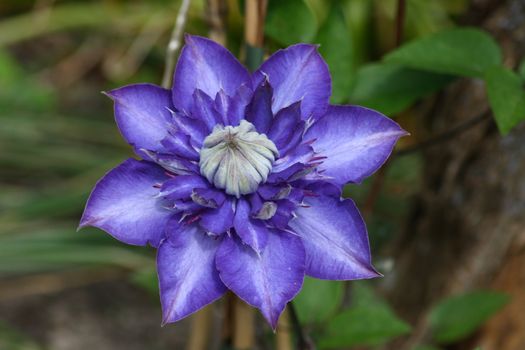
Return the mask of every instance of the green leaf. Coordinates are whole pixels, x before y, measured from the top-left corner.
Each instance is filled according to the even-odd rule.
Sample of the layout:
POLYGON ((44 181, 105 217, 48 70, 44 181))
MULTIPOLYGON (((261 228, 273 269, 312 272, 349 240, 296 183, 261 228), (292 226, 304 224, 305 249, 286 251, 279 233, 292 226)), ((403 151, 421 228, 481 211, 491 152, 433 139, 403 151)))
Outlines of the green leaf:
POLYGON ((355 284, 353 289, 354 301, 353 307, 335 316, 328 324, 325 332, 319 342, 320 349, 347 347, 359 345, 377 345, 385 342, 393 338, 410 332, 410 326, 396 316, 387 304, 374 295, 369 288, 363 285, 355 284))
POLYGON ((281 44, 285 45, 289 45, 301 42, 309 42, 314 38, 317 28, 316 20, 309 8, 303 0, 288 0, 284 1, 270 1, 269 3, 265 26, 265 33, 270 37, 281 44))
POLYGON ((385 58, 386 61, 398 63, 410 67, 434 72, 452 74, 461 76, 476 77, 482 77, 485 71, 490 68, 501 64, 501 51, 494 39, 484 32, 477 29, 469 28, 456 28, 439 32, 435 34, 412 41, 402 46, 398 49, 388 54, 385 58))
POLYGON ((452 76, 412 69, 395 64, 389 63, 377 63, 364 66, 357 71, 356 82, 352 90, 350 97, 351 103, 361 105, 378 110, 385 114, 390 115, 398 113, 404 110, 418 99, 434 92, 442 88, 453 80, 452 76))
POLYGON ((320 44, 319 51, 325 59, 329 67, 332 78, 332 94, 331 101, 336 104, 345 102, 348 98, 354 79, 354 70, 353 41, 349 29, 346 25, 343 15, 339 6, 334 3, 327 19, 320 29, 315 42, 320 44))
POLYGON ((301 291, 294 300, 300 322, 308 324, 325 322, 335 313, 341 304, 343 296, 343 283, 339 281, 327 281, 306 277, 301 291))
POLYGON ((508 302, 509 297, 502 293, 487 291, 477 291, 445 299, 435 306, 431 312, 429 317, 429 321, 433 331, 433 335, 435 340, 440 343, 450 343, 464 338, 469 335, 474 331, 499 310, 508 302))
POLYGON ((502 67, 494 67, 485 73, 485 79, 489 101, 493 111, 496 122, 501 133, 505 135, 515 126, 520 122, 525 120, 525 92, 522 80, 518 75, 513 72, 502 67))

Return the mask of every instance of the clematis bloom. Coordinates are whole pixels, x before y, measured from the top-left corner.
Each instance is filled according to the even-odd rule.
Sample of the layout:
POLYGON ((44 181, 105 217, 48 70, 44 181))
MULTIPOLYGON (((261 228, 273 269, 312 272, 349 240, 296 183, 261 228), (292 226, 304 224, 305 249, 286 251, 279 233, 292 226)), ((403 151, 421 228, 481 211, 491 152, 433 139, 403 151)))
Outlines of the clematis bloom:
POLYGON ((330 105, 331 83, 328 67, 313 45, 298 44, 276 52, 253 74, 249 73, 229 51, 213 41, 198 36, 186 36, 186 44, 180 54, 171 90, 148 84, 129 85, 106 93, 114 101, 116 122, 122 135, 142 160, 129 159, 110 171, 97 183, 88 200, 80 225, 98 227, 124 243, 135 245, 150 245, 158 249, 157 264, 164 323, 178 321, 217 299, 229 289, 247 303, 259 309, 274 329, 285 306, 300 291, 305 274, 319 279, 340 280, 368 279, 379 275, 372 265, 366 226, 352 199, 341 199, 342 187, 348 183, 358 183, 378 169, 386 160, 398 139, 407 133, 396 123, 377 112, 363 107, 330 105))

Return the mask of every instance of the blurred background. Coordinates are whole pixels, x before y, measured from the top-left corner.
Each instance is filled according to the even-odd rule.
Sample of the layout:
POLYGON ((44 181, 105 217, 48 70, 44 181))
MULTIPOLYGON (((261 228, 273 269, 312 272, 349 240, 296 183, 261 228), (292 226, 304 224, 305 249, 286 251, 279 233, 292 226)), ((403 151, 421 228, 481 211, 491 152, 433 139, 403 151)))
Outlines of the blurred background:
MULTIPOLYGON (((525 350, 525 125, 518 123, 525 118, 525 64, 521 64, 525 51, 525 0, 269 0, 265 26, 265 54, 299 41, 321 44, 320 51, 328 63, 333 79, 333 103, 353 103, 375 108, 397 120, 412 135, 402 140, 386 166, 360 186, 350 184, 344 192, 356 200, 368 224, 375 265, 386 277, 374 281, 342 283, 308 279, 294 304, 305 335, 320 349, 483 350, 525 350)), ((99 92, 135 82, 161 83, 166 49, 181 0, 1 0, 0 5, 0 350, 184 349, 195 332, 190 319, 162 328, 153 249, 125 246, 99 230, 89 228, 75 232, 90 189, 106 171, 132 155, 113 122, 112 102, 99 92)), ((191 0, 184 32, 207 36, 222 43, 243 58, 244 0, 191 0)), ((219 302, 212 307, 213 321, 207 338, 211 349, 228 348, 221 331, 223 305, 219 302)), ((290 345, 276 345, 274 333, 257 318, 255 349, 291 349, 290 345)), ((286 323, 279 330, 298 338, 286 323)))

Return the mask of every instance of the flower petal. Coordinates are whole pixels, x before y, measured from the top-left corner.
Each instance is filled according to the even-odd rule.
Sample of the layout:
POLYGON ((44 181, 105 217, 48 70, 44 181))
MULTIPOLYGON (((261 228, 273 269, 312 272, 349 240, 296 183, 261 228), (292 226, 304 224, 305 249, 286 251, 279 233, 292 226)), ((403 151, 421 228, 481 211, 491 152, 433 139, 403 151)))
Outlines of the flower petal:
POLYGON ((287 169, 297 163, 306 164, 310 163, 312 161, 321 160, 316 157, 312 147, 307 144, 301 144, 289 152, 285 155, 280 157, 273 165, 272 172, 277 173, 287 169))
POLYGON ((272 231, 268 236, 268 247, 259 255, 251 248, 245 245, 237 239, 226 236, 217 251, 216 264, 221 279, 225 285, 243 300, 254 307, 259 308, 264 316, 275 330, 278 319, 285 306, 300 290, 304 277, 304 266, 305 252, 301 241, 299 237, 281 231, 272 231))
POLYGON ((297 217, 289 222, 289 226, 302 238, 306 253, 306 274, 320 279, 343 280, 365 279, 379 276, 371 264, 371 259, 367 233, 365 224, 354 203, 351 199, 341 200, 332 197, 322 196, 305 198, 305 203, 310 207, 298 207, 295 213, 297 217))
POLYGON ((243 84, 238 90, 235 96, 231 97, 226 94, 222 89, 217 94, 215 98, 215 109, 222 115, 225 125, 230 125, 235 126, 239 125, 241 120, 245 118, 245 113, 247 106, 249 103, 252 95, 252 91, 243 84))
POLYGON ((259 254, 261 254, 267 244, 269 232, 262 221, 251 218, 250 210, 251 211, 249 202, 245 199, 241 199, 237 202, 237 206, 234 221, 235 231, 245 245, 246 244, 259 254))
POLYGON ((191 137, 183 132, 177 131, 179 132, 173 132, 161 141, 161 142, 165 149, 168 153, 177 155, 183 158, 190 160, 199 161, 199 154, 197 150, 192 146, 191 141, 191 137))
POLYGON ((162 242, 159 248, 157 256, 157 266, 159 279, 160 295, 163 314, 163 324, 177 321, 195 312, 206 305, 220 298, 227 290, 219 277, 214 263, 216 251, 220 243, 220 238, 208 236, 196 225, 178 227, 174 232, 170 232, 170 237, 162 242))
POLYGON ((172 119, 176 130, 182 132, 191 137, 192 145, 195 147, 200 148, 204 139, 209 133, 208 127, 199 119, 190 117, 185 115, 181 112, 172 111, 173 119, 172 119))
POLYGON ((291 185, 285 183, 276 185, 268 184, 261 185, 258 190, 259 195, 266 200, 277 200, 287 198, 290 193, 292 189, 291 185))
POLYGON ((391 153, 396 142, 399 138, 407 134, 398 124, 377 112, 363 107, 353 106, 331 106, 326 115, 309 129, 305 135, 305 139, 316 139, 313 145, 315 151, 326 157, 319 169, 325 171, 324 175, 333 177, 340 184, 344 184, 349 182, 358 183, 378 169, 386 160, 391 153))
POLYGON ((272 109, 275 115, 281 109, 295 102, 302 101, 301 107, 303 120, 312 117, 316 119, 322 116, 327 109, 331 92, 331 79, 327 65, 321 56, 317 51, 317 46, 304 44, 298 44, 276 52, 255 72, 254 79, 254 86, 258 86, 267 77, 274 90, 272 109))
POLYGON ((232 199, 228 198, 222 203, 222 205, 216 209, 209 209, 199 216, 202 218, 199 221, 200 226, 207 232, 211 234, 218 235, 222 234, 228 230, 233 227, 234 211, 235 202, 232 199))
POLYGON ((156 247, 165 234, 165 226, 173 212, 162 207, 161 199, 157 197, 159 192, 155 185, 164 182, 168 178, 165 174, 163 169, 151 163, 129 159, 105 175, 95 186, 87 202, 79 227, 92 226, 100 228, 122 242, 134 245, 144 245, 149 244, 156 247))
POLYGON ((256 89, 255 89, 251 103, 248 106, 246 110, 246 119, 253 124, 258 132, 266 134, 271 126, 273 118, 272 108, 272 102, 273 90, 267 79, 264 79, 256 89))
POLYGON ((200 175, 179 175, 164 182, 160 190, 159 196, 163 196, 170 200, 185 199, 189 199, 194 189, 199 188, 205 188, 209 187, 209 183, 200 175))
POLYGON ((211 40, 197 36, 186 35, 185 39, 186 43, 181 52, 176 69, 174 77, 174 82, 172 91, 173 95, 173 102, 176 108, 190 112, 193 101, 192 96, 195 90, 199 89, 209 96, 214 98, 221 89, 230 96, 234 96, 238 88, 243 84, 250 84, 250 76, 248 72, 234 56, 225 48, 211 40))
POLYGON ((280 110, 275 117, 268 132, 268 136, 274 143, 277 147, 281 155, 286 155, 288 151, 296 147, 302 139, 302 137, 304 130, 304 123, 301 119, 301 113, 300 102, 296 102, 291 105, 280 110))
POLYGON ((169 110, 172 106, 170 91, 151 84, 135 84, 122 87, 108 92, 107 95, 114 100, 115 119, 121 133, 128 143, 135 147, 136 150, 143 149, 154 151, 159 151, 164 149, 160 142, 167 135, 169 126, 172 119, 171 114, 169 110))
POLYGON ((206 188, 196 188, 193 192, 191 196, 192 200, 196 203, 202 206, 210 208, 217 208, 223 204, 226 199, 226 196, 223 191, 215 189, 210 186, 206 186, 206 188))
POLYGON ((141 149, 144 159, 149 160, 156 163, 167 170, 175 174, 183 175, 194 174, 200 174, 199 166, 198 166, 197 162, 188 160, 173 154, 163 153, 154 152, 141 149))
POLYGON ((297 204, 292 203, 294 202, 284 199, 277 201, 277 209, 275 213, 269 220, 270 224, 275 227, 282 229, 285 229, 292 218, 295 209, 297 204))
POLYGON ((298 179, 312 171, 313 171, 313 167, 300 163, 296 163, 283 170, 276 172, 272 172, 268 178, 267 182, 271 184, 272 183, 277 183, 286 181, 290 182, 298 179))
POLYGON ((215 101, 209 96, 201 90, 195 90, 193 97, 193 104, 191 110, 191 115, 198 120, 202 121, 206 126, 209 133, 213 129, 215 125, 220 124, 224 125, 223 117, 221 115, 215 108, 215 101))

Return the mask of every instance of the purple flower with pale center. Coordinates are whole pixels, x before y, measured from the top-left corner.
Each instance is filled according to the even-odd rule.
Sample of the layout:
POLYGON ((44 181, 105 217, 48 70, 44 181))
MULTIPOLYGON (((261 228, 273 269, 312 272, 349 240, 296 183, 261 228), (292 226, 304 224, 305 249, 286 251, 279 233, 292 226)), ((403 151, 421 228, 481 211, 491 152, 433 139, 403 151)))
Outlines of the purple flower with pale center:
POLYGON ((180 54, 171 91, 148 83, 130 85, 106 93, 114 100, 116 122, 123 136, 142 160, 129 159, 110 171, 97 183, 88 200, 80 225, 98 227, 122 242, 134 245, 150 245, 158 249, 157 264, 164 324, 177 321, 218 299, 229 289, 247 303, 259 309, 274 329, 285 306, 300 291, 305 275, 327 280, 349 280, 373 278, 379 275, 372 265, 366 226, 352 199, 341 199, 341 188, 348 183, 358 183, 374 172, 386 161, 398 139, 407 133, 396 123, 377 112, 363 107, 330 105, 331 80, 327 66, 314 45, 298 44, 276 52, 251 75, 229 51, 213 41, 198 36, 186 36, 186 44, 180 54))

